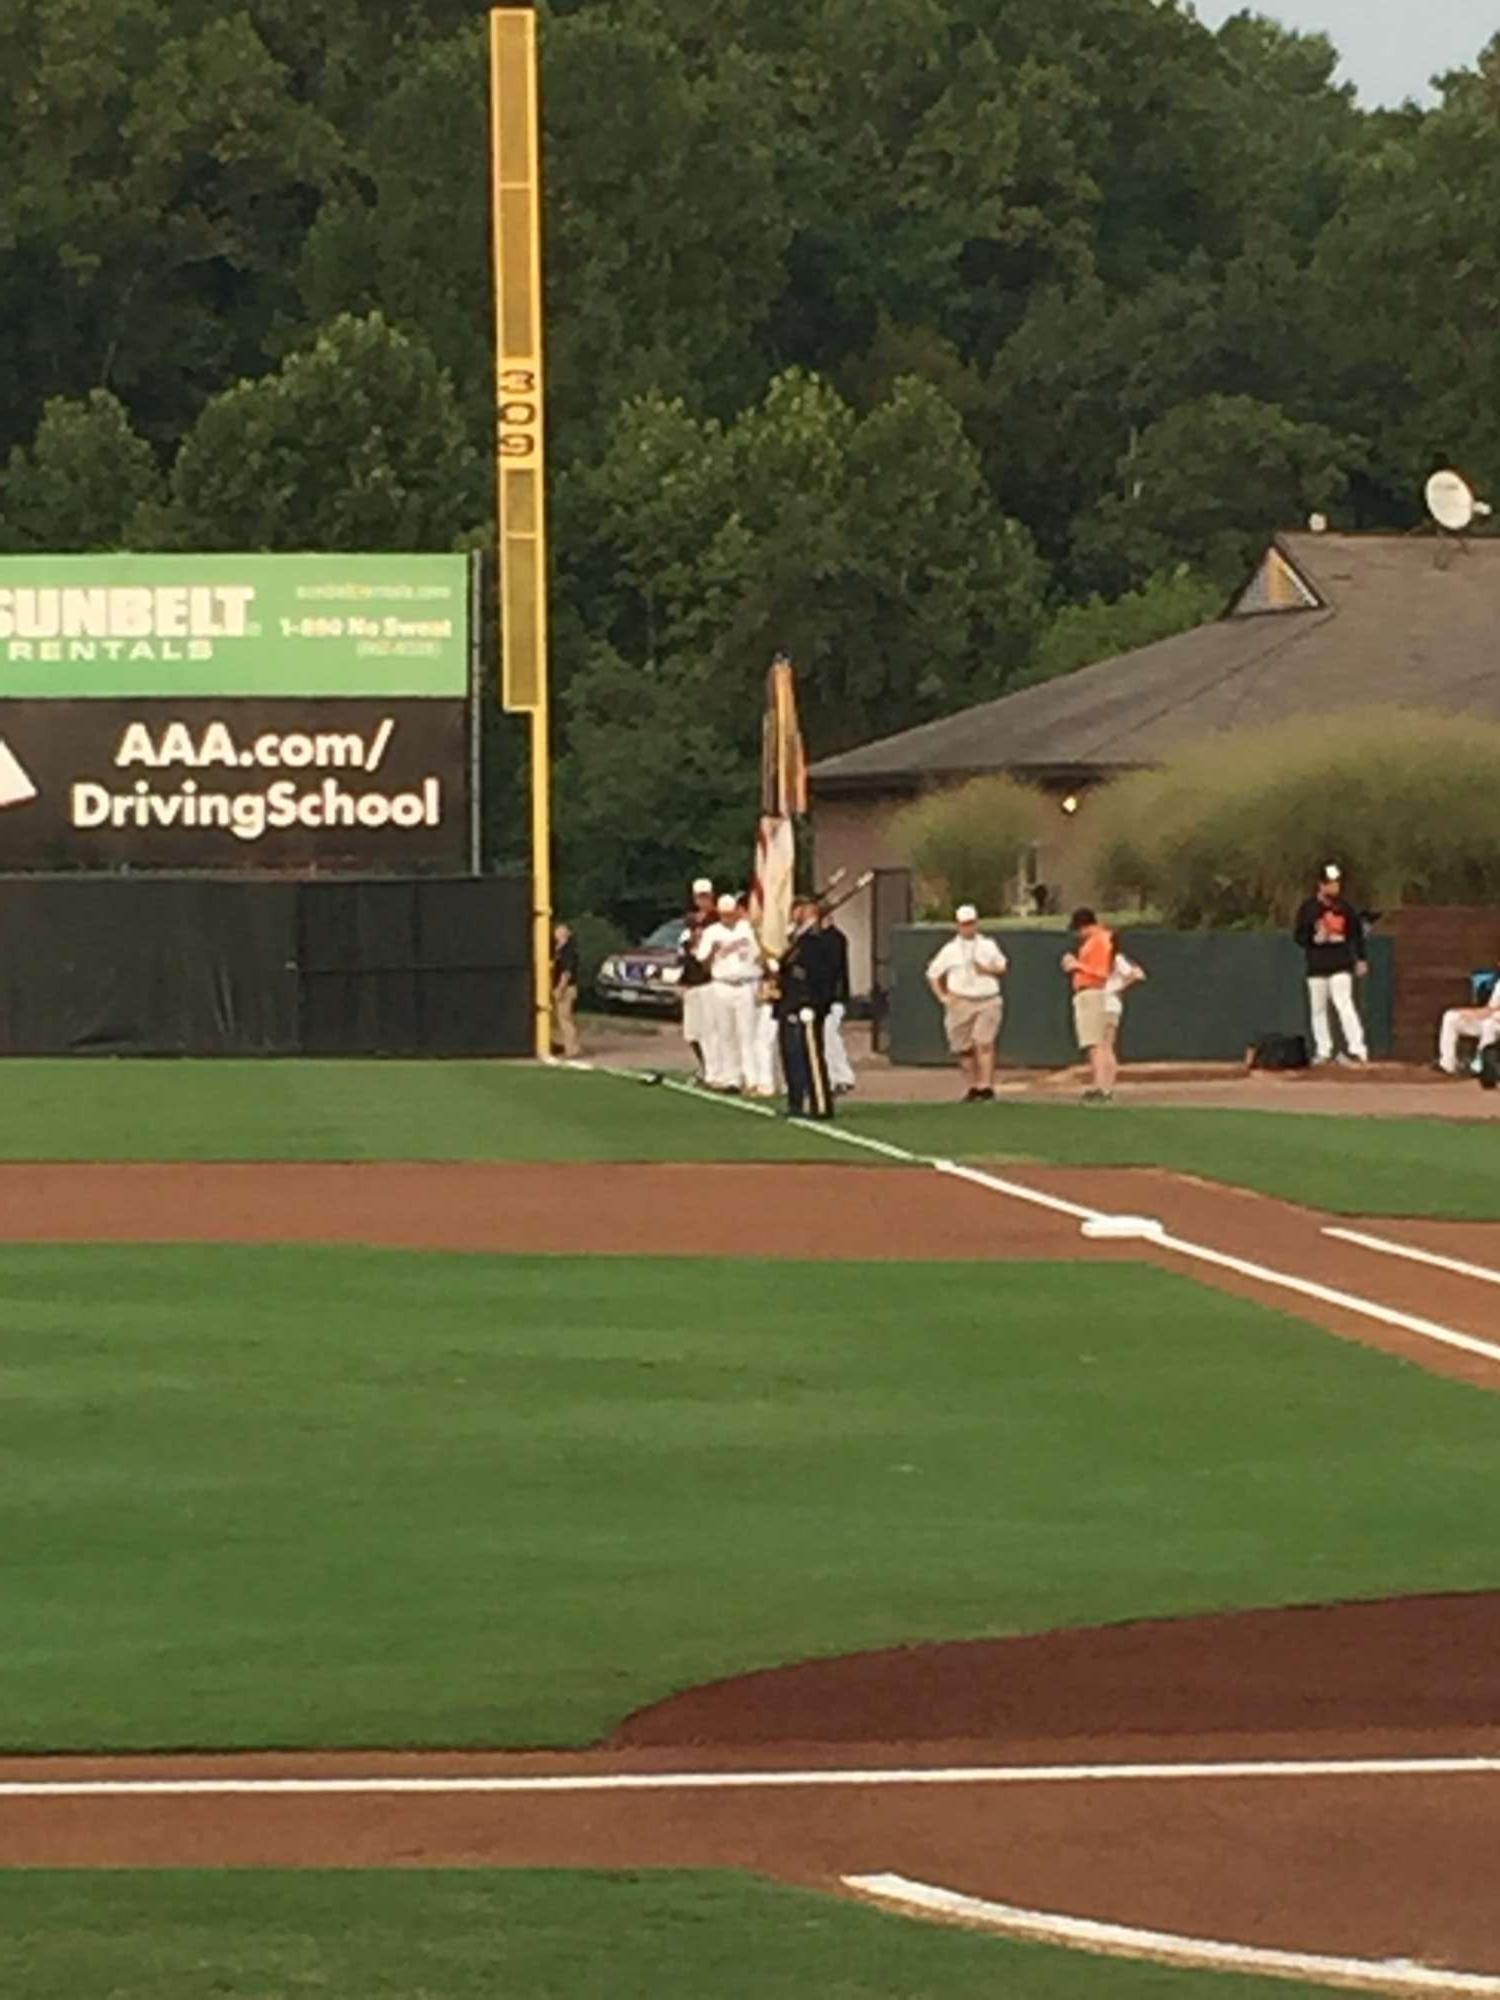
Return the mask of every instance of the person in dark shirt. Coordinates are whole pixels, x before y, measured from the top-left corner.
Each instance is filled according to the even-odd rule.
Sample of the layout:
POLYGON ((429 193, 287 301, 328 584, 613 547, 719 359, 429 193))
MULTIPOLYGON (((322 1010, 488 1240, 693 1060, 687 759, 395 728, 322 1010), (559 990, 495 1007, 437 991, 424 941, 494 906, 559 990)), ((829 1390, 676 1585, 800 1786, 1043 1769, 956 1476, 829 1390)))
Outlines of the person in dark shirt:
POLYGON ((1313 1063, 1323 1065, 1335 1059, 1329 1007, 1337 1014, 1347 1052, 1338 1060, 1363 1066, 1368 1060, 1367 1044, 1354 996, 1354 979, 1366 975, 1366 926, 1360 913, 1344 896, 1341 869, 1330 863, 1324 870, 1316 892, 1299 906, 1293 929, 1294 942, 1304 951, 1310 1017, 1314 1044, 1313 1063))
POLYGON ((778 996, 775 1002, 783 1070, 786 1080, 789 1117, 833 1118, 835 1096, 829 1077, 824 1038, 828 1015, 840 991, 842 964, 837 941, 819 926, 817 904, 803 900, 793 905, 793 935, 778 967, 778 996))
POLYGON ((716 899, 713 882, 708 878, 697 878, 692 885, 692 903, 684 918, 680 942, 679 981, 682 1009, 682 1034, 695 1059, 695 1081, 702 1083, 707 1077, 709 1045, 713 1034, 711 978, 709 967, 698 955, 698 947, 703 931, 716 920, 716 899))
POLYGON ((575 1013, 579 987, 580 965, 578 945, 569 925, 560 921, 554 926, 551 967, 552 1045, 567 1060, 575 1060, 581 1052, 575 1022, 575 1013))

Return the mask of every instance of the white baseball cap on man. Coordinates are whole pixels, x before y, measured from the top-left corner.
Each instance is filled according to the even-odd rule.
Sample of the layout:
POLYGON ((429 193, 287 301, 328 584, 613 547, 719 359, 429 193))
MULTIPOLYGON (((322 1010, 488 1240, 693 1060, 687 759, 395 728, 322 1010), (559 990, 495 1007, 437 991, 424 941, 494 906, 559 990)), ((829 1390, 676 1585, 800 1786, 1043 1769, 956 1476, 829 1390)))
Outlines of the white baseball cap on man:
POLYGON ((691 886, 693 896, 707 896, 713 893, 714 885, 710 878, 702 877, 694 880, 691 886))
POLYGON ((738 907, 738 900, 733 894, 725 893, 719 896, 717 902, 717 908, 720 914, 732 914, 738 907))
POLYGON ((962 904, 955 909, 955 921, 960 924, 978 922, 978 912, 976 907, 970 904, 962 904))

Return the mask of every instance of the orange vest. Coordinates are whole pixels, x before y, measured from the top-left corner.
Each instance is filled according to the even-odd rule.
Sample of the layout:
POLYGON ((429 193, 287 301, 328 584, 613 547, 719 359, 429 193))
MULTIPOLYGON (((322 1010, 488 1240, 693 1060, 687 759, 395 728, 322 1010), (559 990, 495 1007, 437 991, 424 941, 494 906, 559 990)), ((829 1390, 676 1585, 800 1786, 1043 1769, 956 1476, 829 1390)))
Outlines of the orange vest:
POLYGON ((1113 935, 1103 924, 1097 924, 1084 933, 1075 954, 1079 964, 1073 975, 1073 987, 1075 991, 1102 989, 1107 983, 1114 961, 1116 948, 1113 935))

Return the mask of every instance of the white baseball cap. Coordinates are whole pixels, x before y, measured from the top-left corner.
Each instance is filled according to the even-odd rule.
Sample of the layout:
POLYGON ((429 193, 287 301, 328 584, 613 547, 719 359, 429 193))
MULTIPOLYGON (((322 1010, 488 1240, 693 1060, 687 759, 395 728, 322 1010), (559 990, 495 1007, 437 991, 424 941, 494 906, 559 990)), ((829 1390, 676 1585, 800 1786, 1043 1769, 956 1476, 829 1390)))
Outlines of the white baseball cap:
POLYGON ((961 923, 977 921, 978 917, 977 908, 971 904, 964 904, 957 907, 955 911, 955 921, 961 923))
POLYGON ((694 880, 692 884, 692 892, 695 896, 712 894, 714 886, 710 878, 701 877, 694 880))
POLYGON ((719 896, 717 902, 717 908, 721 913, 734 911, 738 906, 738 899, 732 894, 726 893, 719 896))
POLYGON ((1331 882, 1340 881, 1342 877, 1342 870, 1337 863, 1331 862, 1325 865, 1323 872, 1323 880, 1331 882))

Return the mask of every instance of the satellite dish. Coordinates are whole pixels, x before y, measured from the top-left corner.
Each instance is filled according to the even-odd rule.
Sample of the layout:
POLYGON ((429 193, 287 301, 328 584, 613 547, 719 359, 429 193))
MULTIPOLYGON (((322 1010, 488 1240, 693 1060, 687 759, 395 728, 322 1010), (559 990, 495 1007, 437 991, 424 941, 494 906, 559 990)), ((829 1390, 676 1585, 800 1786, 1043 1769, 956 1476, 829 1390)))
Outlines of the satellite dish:
POLYGON ((1475 497, 1467 482, 1456 471, 1445 469, 1434 473, 1427 482, 1425 493, 1428 510, 1439 526, 1451 532, 1460 533, 1470 526, 1478 509, 1475 497))

